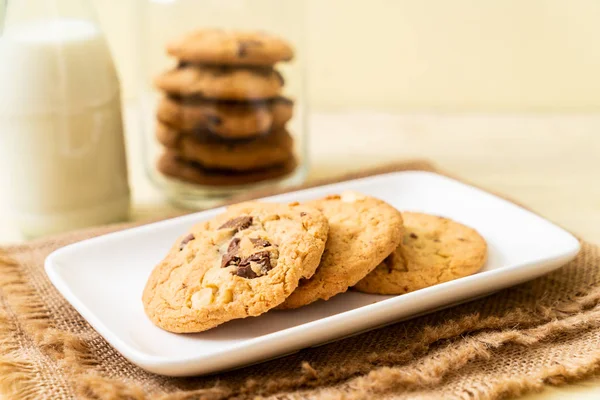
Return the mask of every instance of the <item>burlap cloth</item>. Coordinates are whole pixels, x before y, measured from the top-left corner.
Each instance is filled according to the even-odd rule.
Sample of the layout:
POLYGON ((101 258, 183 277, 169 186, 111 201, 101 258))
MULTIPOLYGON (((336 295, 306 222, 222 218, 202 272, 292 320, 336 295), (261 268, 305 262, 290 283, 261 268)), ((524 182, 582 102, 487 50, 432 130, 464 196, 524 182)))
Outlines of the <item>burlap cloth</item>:
MULTIPOLYGON (((69 243, 123 228, 123 225, 90 230, 0 249, 0 388, 8 399, 209 399, 266 397, 271 398, 328 398, 339 399, 387 398, 494 399, 516 395, 541 388, 545 384, 556 385, 585 378, 600 371, 600 255, 597 246, 585 243, 576 260, 549 275, 476 301, 316 348, 307 349, 290 356, 218 375, 194 378, 169 378, 150 374, 131 364, 105 342, 54 289, 43 271, 44 258, 52 251, 69 243)), ((433 170, 431 163, 412 162, 390 167, 385 170, 433 170)))

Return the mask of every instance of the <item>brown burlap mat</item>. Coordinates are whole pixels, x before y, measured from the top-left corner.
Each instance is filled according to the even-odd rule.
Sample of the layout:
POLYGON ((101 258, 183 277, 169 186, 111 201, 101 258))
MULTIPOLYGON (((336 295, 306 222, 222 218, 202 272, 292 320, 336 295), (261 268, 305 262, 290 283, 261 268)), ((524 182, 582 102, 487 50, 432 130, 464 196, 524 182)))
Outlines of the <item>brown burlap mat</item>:
MULTIPOLYGON (((147 373, 128 362, 106 343, 53 288, 43 271, 43 261, 50 252, 64 245, 121 228, 113 226, 69 234, 51 239, 0 249, 0 390, 10 399, 151 399, 296 398, 371 398, 496 399, 539 389, 545 384, 555 385, 582 379, 600 371, 600 255, 597 246, 585 243, 576 260, 552 274, 473 302, 316 348, 307 349, 287 357, 215 376, 192 378, 167 378, 147 373)), ((428 163, 413 162, 389 167, 387 171, 412 169, 433 170, 428 163)))

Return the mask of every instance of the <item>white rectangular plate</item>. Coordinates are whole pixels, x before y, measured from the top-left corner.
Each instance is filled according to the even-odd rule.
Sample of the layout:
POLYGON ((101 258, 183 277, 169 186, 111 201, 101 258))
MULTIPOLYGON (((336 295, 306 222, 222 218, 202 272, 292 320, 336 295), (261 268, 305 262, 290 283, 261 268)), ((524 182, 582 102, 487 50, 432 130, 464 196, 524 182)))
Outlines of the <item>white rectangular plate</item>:
POLYGON ((257 317, 229 322, 206 332, 195 334, 175 334, 164 331, 153 325, 145 315, 141 301, 141 294, 150 272, 166 253, 176 238, 194 224, 218 214, 222 209, 206 211, 107 235, 68 246, 54 252, 46 259, 46 271, 56 288, 107 341, 134 364, 154 373, 177 376, 206 374, 262 361, 371 329, 400 320, 469 300, 534 278, 558 268, 574 258, 580 249, 579 242, 569 233, 536 215, 511 203, 480 190, 436 174, 413 171, 392 173, 275 196, 264 200, 286 202, 307 200, 347 190, 356 190, 382 199, 401 210, 421 211, 448 217, 477 229, 489 244, 488 261, 483 271, 474 275, 400 296, 377 296, 350 291, 325 302, 321 301, 300 309, 291 311, 272 311, 257 317))

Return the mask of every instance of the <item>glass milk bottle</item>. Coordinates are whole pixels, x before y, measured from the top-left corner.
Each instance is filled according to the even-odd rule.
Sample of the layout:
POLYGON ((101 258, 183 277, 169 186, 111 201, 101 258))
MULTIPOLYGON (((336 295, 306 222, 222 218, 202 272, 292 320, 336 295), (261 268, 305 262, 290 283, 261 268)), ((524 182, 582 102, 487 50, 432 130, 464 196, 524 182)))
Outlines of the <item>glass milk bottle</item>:
POLYGON ((122 220, 127 217, 129 208, 129 192, 124 144, 119 82, 107 45, 87 0, 20 0, 6 2, 4 28, 0 37, 0 191, 8 203, 16 223, 26 236, 36 236, 122 220))

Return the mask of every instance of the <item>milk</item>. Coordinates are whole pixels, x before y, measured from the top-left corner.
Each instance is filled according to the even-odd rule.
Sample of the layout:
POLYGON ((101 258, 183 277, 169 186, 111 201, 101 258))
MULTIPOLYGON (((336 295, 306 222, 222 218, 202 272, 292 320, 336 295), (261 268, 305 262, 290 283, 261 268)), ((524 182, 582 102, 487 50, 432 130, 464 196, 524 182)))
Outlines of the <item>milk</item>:
POLYGON ((0 37, 0 192, 12 209, 14 218, 25 234, 35 236, 125 219, 128 213, 129 199, 120 99, 119 84, 111 58, 102 35, 93 23, 82 20, 64 19, 54 19, 34 22, 14 27, 6 27, 5 35, 0 37))

